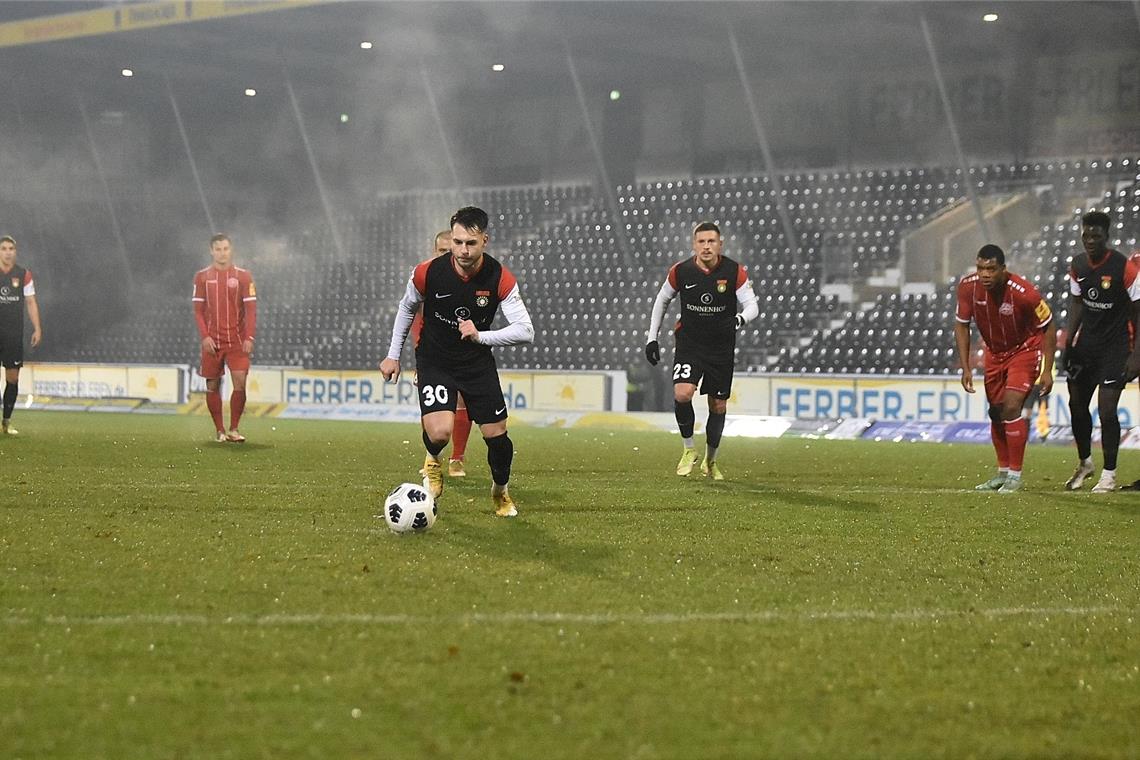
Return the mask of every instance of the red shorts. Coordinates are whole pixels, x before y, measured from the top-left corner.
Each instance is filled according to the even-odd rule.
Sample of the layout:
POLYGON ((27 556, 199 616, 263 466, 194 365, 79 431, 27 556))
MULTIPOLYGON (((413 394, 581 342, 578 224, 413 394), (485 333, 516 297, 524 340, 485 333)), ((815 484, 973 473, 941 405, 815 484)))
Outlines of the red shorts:
POLYGON ((990 404, 1000 404, 1006 391, 1024 394, 1028 394, 1040 375, 1042 360, 1042 352, 1038 349, 1018 351, 1000 362, 987 353, 985 357, 984 382, 987 398, 990 404))
POLYGON ((240 345, 220 349, 213 356, 206 351, 202 351, 199 374, 203 377, 209 379, 221 378, 224 373, 224 368, 228 367, 231 371, 248 372, 251 366, 250 355, 244 351, 240 345))

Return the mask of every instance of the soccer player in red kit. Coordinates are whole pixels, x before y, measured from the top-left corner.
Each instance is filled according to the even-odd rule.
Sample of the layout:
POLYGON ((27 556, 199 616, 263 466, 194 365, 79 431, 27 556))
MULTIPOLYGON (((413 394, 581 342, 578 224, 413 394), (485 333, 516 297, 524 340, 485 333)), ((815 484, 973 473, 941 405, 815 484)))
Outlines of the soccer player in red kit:
POLYGON ((726 420, 727 402, 731 394, 735 357, 735 333, 759 314, 757 300, 745 270, 737 261, 722 255, 723 241, 719 226, 712 222, 701 222, 695 226, 692 239, 693 256, 671 267, 654 302, 645 347, 646 359, 655 367, 660 360, 660 349, 657 337, 670 302, 680 295, 680 317, 676 324, 673 370, 675 413, 683 445, 683 452, 676 469, 677 476, 688 476, 699 458, 693 436, 695 417, 692 401, 699 384, 701 393, 707 396, 709 409, 706 425, 706 452, 701 464, 701 474, 718 481, 724 479, 716 459, 726 420))
POLYGON ((514 275, 495 258, 486 254, 488 215, 477 207, 463 207, 451 217, 451 253, 424 261, 414 268, 396 313, 388 354, 379 367, 386 382, 399 376, 399 358, 417 308, 423 303, 424 326, 416 349, 417 383, 426 456, 423 469, 433 496, 439 496, 443 489, 441 454, 452 434, 457 398, 462 393, 472 420, 479 425, 487 447, 492 480, 492 497, 498 517, 514 517, 519 513, 508 491, 514 447, 507 433, 507 408, 491 347, 531 343, 535 333, 514 275), (500 306, 508 324, 498 329, 490 329, 500 306))
POLYGON ((192 300, 196 322, 201 341, 200 375, 206 379, 208 408, 216 428, 216 441, 242 443, 247 439, 239 432, 240 419, 245 406, 247 377, 256 328, 256 291, 251 272, 233 265, 232 243, 226 234, 218 234, 210 237, 210 251, 213 264, 195 274, 192 300), (220 389, 225 367, 229 368, 233 387, 230 399, 230 427, 227 433, 223 423, 223 407, 220 389))
POLYGON ((1028 420, 1021 414, 1025 399, 1035 383, 1039 384, 1041 395, 1048 395, 1053 385, 1052 365, 1056 346, 1056 328, 1050 308, 1036 288, 1024 278, 1006 270, 1004 250, 993 244, 983 246, 977 253, 976 272, 959 281, 954 331, 963 387, 968 393, 974 393, 969 347, 971 319, 976 323, 984 344, 984 383, 991 423, 991 438, 997 455, 998 475, 975 487, 979 491, 1015 492, 1021 488, 1024 455, 1029 433, 1028 420))
MULTIPOLYGON (((468 442, 472 425, 464 400, 461 394, 457 399, 457 405, 451 441, 453 450, 449 460, 448 477, 466 477, 464 462, 465 450, 468 442)), ((451 230, 438 232, 434 240, 433 256, 442 256, 451 252, 451 230)), ((410 332, 414 346, 418 346, 423 325, 422 307, 416 313, 410 332)))
POLYGON ((25 309, 32 325, 31 347, 40 345, 42 335, 40 317, 32 272, 16 264, 17 248, 16 241, 11 236, 2 236, 0 240, 0 364, 4 366, 5 384, 3 395, 3 414, 0 423, 0 435, 16 435, 18 431, 9 425, 18 395, 20 370, 24 362, 23 342, 24 338, 24 315, 25 309))

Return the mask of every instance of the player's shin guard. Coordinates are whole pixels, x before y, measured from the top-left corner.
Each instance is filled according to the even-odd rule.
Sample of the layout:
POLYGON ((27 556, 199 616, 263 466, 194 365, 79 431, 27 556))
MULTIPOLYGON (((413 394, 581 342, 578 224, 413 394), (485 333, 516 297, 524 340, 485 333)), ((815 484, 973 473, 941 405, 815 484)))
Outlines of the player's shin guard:
POLYGON ((710 412, 706 424, 706 444, 711 449, 717 449, 721 440, 726 420, 726 413, 716 413, 710 412))
POLYGON ((8 421, 11 417, 18 397, 19 387, 18 381, 6 383, 3 394, 3 419, 8 421))
POLYGON ((1080 398, 1073 394, 1073 384, 1070 382, 1070 398, 1069 402, 1071 429, 1077 447, 1079 459, 1083 461, 1088 459, 1091 455, 1092 418, 1088 405, 1090 397, 1083 397, 1083 406, 1080 398))
POLYGON ((426 431, 422 431, 422 439, 426 450, 432 457, 438 460, 440 454, 447 444, 446 440, 439 442, 434 442, 428 435, 426 431))
POLYGON ((206 396, 206 404, 215 425, 216 431, 224 431, 223 412, 223 402, 220 391, 207 391, 206 396))
POLYGON ((675 401, 675 413, 681 438, 684 439, 689 439, 693 437, 693 433, 695 421, 695 412, 691 401, 685 402, 681 402, 675 401))
POLYGON ((1007 435, 1008 430, 1005 423, 991 420, 991 439, 996 455, 999 469, 1008 469, 1011 465, 1011 461, 1007 435))
POLYGON ((1028 420, 1019 416, 1016 420, 1003 421, 1005 443, 1008 451, 1008 468, 1014 472, 1020 472, 1023 467, 1024 457, 1029 431, 1028 420))
POLYGON ((1100 416, 1101 432, 1101 445, 1104 462, 1103 470, 1112 471, 1116 469, 1121 433, 1121 427, 1118 416, 1114 409, 1113 414, 1100 416))
POLYGON ((494 483, 499 486, 507 486, 510 477, 513 458, 513 444, 506 432, 501 435, 484 439, 488 450, 487 459, 494 483))
POLYGON ((451 458, 457 460, 463 459, 472 426, 472 423, 466 408, 460 408, 456 410, 452 435, 452 453, 451 458))
POLYGON ((246 401, 246 391, 242 390, 235 390, 231 392, 230 403, 230 430, 238 430, 239 424, 244 408, 246 401))

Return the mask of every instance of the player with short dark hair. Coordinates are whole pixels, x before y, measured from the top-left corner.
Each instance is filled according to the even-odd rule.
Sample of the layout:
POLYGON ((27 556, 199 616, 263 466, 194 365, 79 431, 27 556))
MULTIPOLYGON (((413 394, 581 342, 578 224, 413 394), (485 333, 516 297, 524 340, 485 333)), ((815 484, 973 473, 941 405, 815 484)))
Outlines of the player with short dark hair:
POLYGON ((234 265, 231 239, 226 234, 215 234, 210 239, 210 251, 213 263, 195 274, 192 298, 195 320, 201 340, 200 375, 206 379, 206 396, 207 406, 216 428, 215 440, 220 443, 230 442, 241 443, 247 439, 238 430, 246 399, 246 383, 256 330, 256 290, 251 272, 234 265), (223 407, 220 389, 225 367, 229 368, 233 387, 230 399, 230 429, 226 432, 223 421, 223 407))
MULTIPOLYGON (((448 465, 448 477, 466 477, 464 462, 465 452, 472 426, 462 394, 458 397, 451 440, 452 450, 448 465)), ((434 239, 433 256, 443 256, 451 252, 451 230, 438 232, 434 239)), ((423 314, 422 308, 417 311, 410 330, 413 347, 418 345, 423 325, 423 314)))
POLYGON ((34 281, 31 271, 16 264, 17 246, 15 239, 4 235, 0 240, 0 363, 5 369, 5 385, 3 393, 3 412, 0 421, 0 434, 15 435, 19 432, 10 426, 10 422, 19 392, 19 374, 24 362, 24 314, 26 310, 33 329, 30 341, 32 347, 38 346, 42 338, 42 331, 34 281))
POLYGON ((1140 342, 1132 339, 1140 323, 1140 268, 1121 253, 1108 247, 1111 220, 1107 213, 1093 210, 1082 217, 1081 236, 1084 252, 1073 256, 1070 268, 1070 306, 1063 366, 1068 376, 1069 404, 1073 434, 1080 461, 1065 488, 1076 491, 1095 470, 1091 456, 1092 419, 1089 407, 1093 394, 1097 393, 1104 465, 1101 476, 1092 490, 1096 494, 1115 490, 1115 472, 1121 433, 1118 411, 1119 398, 1126 384, 1140 374, 1140 342))
POLYGON ((443 491, 441 456, 452 434, 457 400, 460 393, 466 402, 469 415, 479 425, 488 449, 488 462, 492 477, 492 497, 498 517, 515 517, 519 512, 508 490, 514 449, 507 432, 507 408, 491 347, 531 343, 535 333, 514 275, 496 259, 484 252, 488 241, 488 215, 478 207, 463 207, 451 217, 451 253, 422 262, 414 268, 397 310, 387 357, 380 362, 380 371, 387 382, 396 379, 400 371, 400 355, 417 308, 423 303, 424 325, 415 352, 423 440, 426 450, 424 470, 428 487, 437 498, 443 491), (509 323, 500 329, 490 329, 499 307, 509 323))
POLYGON ((745 270, 739 263, 722 254, 723 240, 719 226, 712 221, 695 225, 692 240, 693 256, 670 267, 653 305, 645 350, 649 364, 656 365, 660 360, 660 349, 657 337, 670 301, 680 295, 681 315, 674 328, 675 340, 673 371, 675 413, 683 444, 683 452, 676 469, 677 476, 688 476, 698 460, 693 436, 695 417, 692 401, 699 385, 701 394, 707 395, 709 412, 706 424, 706 453, 701 465, 701 473, 715 480, 725 479, 716 460, 726 419, 727 401, 730 396, 734 370, 736 331, 759 315, 757 300, 745 270))
POLYGON ((982 247, 976 255, 976 272, 961 279, 957 287, 957 303, 954 331, 963 388, 967 393, 974 393, 970 352, 970 322, 976 322, 984 344, 984 385, 989 407, 992 442, 997 455, 998 469, 996 476, 977 486, 978 491, 1016 492, 1021 487, 1024 456, 1029 434, 1029 423, 1021 412, 1027 395, 1036 383, 1043 397, 1051 391, 1053 383, 1052 365, 1056 346, 1056 327, 1050 308, 1039 292, 1029 281, 1006 268, 1004 250, 991 244, 982 247))

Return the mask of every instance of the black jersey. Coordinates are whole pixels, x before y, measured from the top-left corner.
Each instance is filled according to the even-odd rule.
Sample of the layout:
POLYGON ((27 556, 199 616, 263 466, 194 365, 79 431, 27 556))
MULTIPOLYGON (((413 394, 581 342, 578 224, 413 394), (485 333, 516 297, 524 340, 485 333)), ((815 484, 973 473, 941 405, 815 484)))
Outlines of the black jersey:
POLYGON ((737 311, 737 289, 748 280, 743 268, 736 261, 722 255, 715 268, 707 272, 699 266, 695 256, 673 265, 668 274, 668 283, 680 295, 680 318, 675 327, 677 341, 714 350, 732 350, 735 346, 735 319, 737 311))
POLYGON ((31 273, 18 265, 13 265, 12 269, 7 272, 0 272, 0 332, 6 335, 23 336, 26 292, 28 286, 32 281, 31 273))
POLYGON ((489 330, 500 304, 516 286, 516 279, 499 261, 485 254, 480 270, 467 279, 456 270, 451 253, 420 263, 413 272, 413 285, 423 296, 423 326, 416 348, 417 363, 453 365, 468 363, 475 364, 493 363, 491 347, 470 341, 461 340, 458 324, 461 319, 470 319, 480 332, 489 330))
POLYGON ((1080 326, 1071 343, 1081 354, 1128 346, 1130 338, 1130 326, 1132 301, 1140 299, 1140 282, 1137 277, 1140 268, 1119 252, 1110 249, 1102 261, 1094 266, 1084 252, 1072 257, 1070 273, 1070 294, 1080 298, 1083 306, 1080 326))

